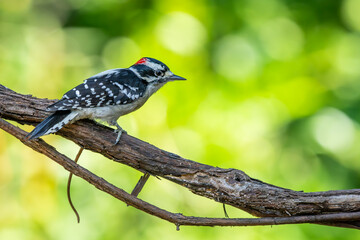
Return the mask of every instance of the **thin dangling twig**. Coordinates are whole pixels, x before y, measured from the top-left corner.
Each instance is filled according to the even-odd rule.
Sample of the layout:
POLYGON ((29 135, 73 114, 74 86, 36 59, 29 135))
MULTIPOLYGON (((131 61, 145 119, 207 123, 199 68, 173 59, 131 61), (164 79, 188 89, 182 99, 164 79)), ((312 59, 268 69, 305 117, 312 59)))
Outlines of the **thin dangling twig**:
POLYGON ((229 218, 229 216, 226 210, 226 207, 224 202, 223 204, 223 208, 224 214, 226 218, 229 218))
MULTIPOLYGON (((70 173, 68 178, 67 189, 67 195, 68 201, 77 218, 77 222, 80 223, 80 217, 77 211, 72 202, 70 192, 70 188, 72 177, 72 175, 74 174, 70 173)), ((83 150, 85 149, 81 147, 78 152, 74 161, 76 164, 81 155, 83 150)))
MULTIPOLYGON (((150 174, 148 173, 146 173, 142 176, 141 176, 134 189, 132 190, 131 195, 137 197, 140 192, 144 186, 150 176, 150 174)), ((129 206, 129 204, 126 205, 129 206)))
POLYGON ((135 196, 136 198, 144 186, 150 176, 150 174, 148 173, 146 173, 142 176, 141 176, 138 182, 135 187, 131 193, 131 195, 135 196))

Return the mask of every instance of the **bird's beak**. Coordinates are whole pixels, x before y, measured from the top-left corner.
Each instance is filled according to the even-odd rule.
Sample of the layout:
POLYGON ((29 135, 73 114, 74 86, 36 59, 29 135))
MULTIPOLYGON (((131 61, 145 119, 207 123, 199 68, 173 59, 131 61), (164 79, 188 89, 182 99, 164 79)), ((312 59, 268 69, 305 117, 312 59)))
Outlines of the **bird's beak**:
POLYGON ((173 75, 167 78, 168 81, 181 80, 186 80, 186 79, 177 75, 173 75))

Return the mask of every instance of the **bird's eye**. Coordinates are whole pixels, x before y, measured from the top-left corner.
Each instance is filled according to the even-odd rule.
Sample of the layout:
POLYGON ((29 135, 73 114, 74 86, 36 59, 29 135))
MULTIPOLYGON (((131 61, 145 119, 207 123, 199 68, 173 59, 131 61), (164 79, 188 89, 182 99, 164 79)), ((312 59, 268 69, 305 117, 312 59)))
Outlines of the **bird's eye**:
POLYGON ((155 71, 155 75, 156 77, 160 77, 164 76, 165 73, 161 71, 155 71))

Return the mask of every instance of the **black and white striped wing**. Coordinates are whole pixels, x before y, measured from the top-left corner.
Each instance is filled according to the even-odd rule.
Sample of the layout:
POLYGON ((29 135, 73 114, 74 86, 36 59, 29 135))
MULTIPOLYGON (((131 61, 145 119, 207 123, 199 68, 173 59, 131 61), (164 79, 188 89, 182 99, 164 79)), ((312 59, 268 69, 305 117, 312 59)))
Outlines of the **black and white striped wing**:
POLYGON ((57 102, 51 105, 47 109, 48 111, 71 110, 87 108, 102 107, 106 106, 128 104, 133 102, 139 98, 142 97, 146 89, 146 83, 142 81, 130 70, 126 69, 113 69, 98 74, 92 77, 87 79, 81 84, 64 94, 62 98, 57 102))

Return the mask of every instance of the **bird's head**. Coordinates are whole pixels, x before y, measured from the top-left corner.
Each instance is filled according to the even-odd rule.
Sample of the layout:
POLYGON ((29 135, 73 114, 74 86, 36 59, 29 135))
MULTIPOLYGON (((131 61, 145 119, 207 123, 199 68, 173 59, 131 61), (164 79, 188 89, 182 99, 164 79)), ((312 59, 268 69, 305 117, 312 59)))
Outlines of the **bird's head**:
POLYGON ((160 84, 176 80, 186 80, 186 79, 177 75, 173 74, 167 66, 163 63, 153 58, 145 57, 143 57, 133 65, 129 68, 131 69, 140 77, 149 83, 154 84, 160 84))

